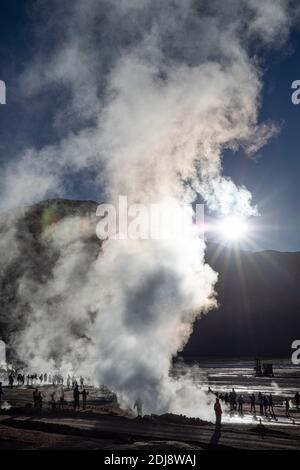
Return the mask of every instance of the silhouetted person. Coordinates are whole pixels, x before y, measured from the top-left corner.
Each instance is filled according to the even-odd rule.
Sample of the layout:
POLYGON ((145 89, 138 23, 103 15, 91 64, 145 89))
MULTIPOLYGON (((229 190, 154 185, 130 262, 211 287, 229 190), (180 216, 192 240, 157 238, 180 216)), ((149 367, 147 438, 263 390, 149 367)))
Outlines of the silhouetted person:
POLYGON ((269 396, 268 402, 269 406, 268 408, 271 415, 275 418, 274 406, 273 397, 271 393, 269 396))
POLYGON ((259 421, 258 429, 260 433, 262 440, 264 440, 266 433, 267 429, 266 428, 262 423, 261 418, 259 421))
POLYGON ((90 393, 88 392, 87 392, 85 388, 84 388, 82 392, 81 391, 83 402, 83 408, 85 411, 86 407, 86 405, 87 395, 90 393))
POLYGON ((74 402, 74 409, 79 408, 80 406, 79 400, 80 394, 79 389, 77 384, 75 384, 73 392, 74 402))
POLYGON ((44 383, 48 382, 47 381, 47 373, 44 373, 44 383))
POLYGON ((37 398, 37 405, 40 409, 41 407, 42 409, 43 397, 40 391, 38 391, 37 398))
POLYGON ((39 394, 37 387, 33 392, 33 402, 35 409, 38 405, 38 392, 39 394))
POLYGON ((267 416, 268 405, 268 398, 265 394, 263 397, 263 403, 264 413, 267 418, 268 414, 267 416))
POLYGON ((300 396, 298 391, 297 391, 294 398, 295 398, 295 404, 297 409, 299 408, 300 400, 300 396))
POLYGON ((260 411, 260 412, 261 417, 264 413, 264 411, 263 404, 264 406, 263 399, 263 394, 262 396, 261 392, 259 392, 258 396, 260 411))
POLYGON ((243 408, 244 400, 242 395, 239 395, 238 400, 238 412, 241 414, 243 414, 243 408))
POLYGON ((142 408, 143 404, 140 398, 138 398, 134 404, 134 410, 136 407, 137 412, 137 416, 140 417, 142 417, 142 408))
POLYGON ((64 408, 64 392, 62 388, 59 402, 59 408, 62 409, 64 408))
POLYGON ((56 391, 54 391, 51 395, 51 406, 52 408, 56 408, 56 391))
POLYGON ((233 411, 235 410, 237 405, 236 404, 236 393, 234 389, 235 388, 233 388, 229 396, 230 406, 230 410, 233 411))
POLYGON ((252 413, 256 414, 255 399, 255 395, 253 392, 250 397, 250 413, 254 412, 252 413))
POLYGON ((13 374, 11 373, 8 378, 9 382, 9 385, 11 389, 13 388, 14 378, 13 374))
POLYGON ((289 401, 286 397, 285 401, 285 405, 286 417, 290 417, 290 415, 289 411, 290 407, 289 401))
POLYGON ((214 405, 214 409, 216 418, 216 426, 219 427, 221 426, 222 412, 222 410, 219 399, 217 397, 214 405))
POLYGON ((227 392, 226 392, 224 400, 226 405, 227 404, 229 403, 229 396, 227 392))
POLYGON ((81 375, 80 378, 80 383, 81 389, 83 387, 84 383, 84 379, 81 375))

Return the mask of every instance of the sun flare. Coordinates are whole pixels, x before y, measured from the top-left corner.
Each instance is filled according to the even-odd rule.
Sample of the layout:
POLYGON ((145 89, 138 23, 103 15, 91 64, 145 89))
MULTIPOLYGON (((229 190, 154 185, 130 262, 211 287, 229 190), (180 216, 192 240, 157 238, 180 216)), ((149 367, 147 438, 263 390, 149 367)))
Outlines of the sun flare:
POLYGON ((241 239, 245 237, 248 231, 248 228, 246 223, 244 219, 240 217, 232 216, 233 217, 228 217, 222 220, 219 225, 219 230, 224 238, 228 239, 229 240, 237 240, 241 239))

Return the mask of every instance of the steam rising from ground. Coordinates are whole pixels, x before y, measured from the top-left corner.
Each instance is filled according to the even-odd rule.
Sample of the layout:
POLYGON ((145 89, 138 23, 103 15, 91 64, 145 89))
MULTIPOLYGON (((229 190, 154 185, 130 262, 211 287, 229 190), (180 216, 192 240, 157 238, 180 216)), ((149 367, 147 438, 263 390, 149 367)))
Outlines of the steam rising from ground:
MULTIPOLYGON (((257 125, 262 83, 258 62, 250 53, 253 42, 268 47, 285 42, 290 24, 291 4, 287 1, 223 1, 135 0, 114 1, 78 0, 74 2, 51 2, 51 18, 40 31, 42 45, 35 59, 22 76, 22 85, 31 98, 49 88, 63 86, 69 93, 69 99, 55 112, 55 124, 61 135, 60 141, 39 151, 30 148, 4 171, 2 204, 5 208, 37 200, 50 194, 64 194, 65 177, 89 174, 89 183, 102 188, 108 201, 116 202, 119 195, 127 195, 130 202, 163 203, 170 198, 181 216, 184 202, 192 202, 199 193, 210 209, 223 213, 253 215, 258 211, 251 204, 251 194, 222 175, 222 151, 242 147, 249 153, 256 152, 277 129, 273 124, 257 125), (44 53, 45 38, 54 40, 50 55, 44 53)), ((101 253, 95 258, 84 238, 72 229, 77 220, 70 218, 58 223, 54 230, 43 232, 44 241, 59 252, 51 277, 41 284, 25 274, 19 286, 19 296, 29 309, 26 326, 15 338, 19 355, 32 367, 41 370, 58 366, 64 371, 75 370, 111 387, 126 400, 131 402, 141 395, 147 411, 172 411, 210 417, 203 408, 206 398, 187 377, 177 381, 169 377, 170 361, 188 340, 195 317, 215 306, 214 287, 217 276, 204 261, 205 244, 194 231, 191 219, 185 219, 189 231, 184 239, 173 241, 108 241, 103 243, 101 253)), ((41 2, 39 11, 48 14, 47 5, 41 2)))

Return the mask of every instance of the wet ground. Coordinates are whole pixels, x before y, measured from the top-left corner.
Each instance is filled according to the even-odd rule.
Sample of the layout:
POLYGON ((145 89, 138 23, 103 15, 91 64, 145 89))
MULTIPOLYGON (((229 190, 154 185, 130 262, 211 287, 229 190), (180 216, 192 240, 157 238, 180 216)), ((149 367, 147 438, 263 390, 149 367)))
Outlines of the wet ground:
POLYGON ((286 359, 269 359, 261 362, 273 363, 274 377, 256 377, 254 371, 254 360, 243 360, 239 359, 221 360, 191 360, 185 363, 179 361, 174 365, 173 374, 176 376, 186 373, 187 370, 191 371, 195 383, 210 386, 214 391, 227 393, 231 391, 233 386, 238 394, 262 393, 267 394, 271 393, 276 397, 278 401, 286 397, 293 398, 296 392, 300 390, 300 367, 292 364, 290 358, 286 359))

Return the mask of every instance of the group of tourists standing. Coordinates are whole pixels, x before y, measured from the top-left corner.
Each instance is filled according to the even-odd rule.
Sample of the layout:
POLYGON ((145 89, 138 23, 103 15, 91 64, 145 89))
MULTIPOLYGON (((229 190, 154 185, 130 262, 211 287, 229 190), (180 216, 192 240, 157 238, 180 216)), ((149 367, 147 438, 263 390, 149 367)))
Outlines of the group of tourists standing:
MULTIPOLYGON (((242 416, 244 413, 244 403, 250 403, 250 413, 256 415, 257 409, 258 407, 260 416, 270 417, 276 419, 274 407, 275 407, 272 393, 266 394, 259 392, 257 397, 253 392, 246 400, 242 394, 237 394, 233 387, 230 393, 223 393, 213 392, 209 386, 208 393, 213 393, 217 396, 214 404, 214 408, 216 419, 216 426, 221 426, 222 412, 223 414, 221 403, 223 401, 227 408, 229 407, 230 415, 236 411, 242 416)), ((291 400, 288 398, 283 398, 283 404, 285 411, 285 417, 290 418, 290 405, 291 400)), ((297 410, 300 408, 300 395, 297 391, 293 399, 297 410)))

